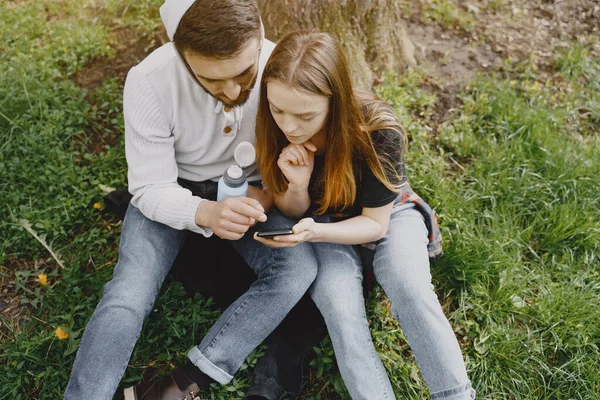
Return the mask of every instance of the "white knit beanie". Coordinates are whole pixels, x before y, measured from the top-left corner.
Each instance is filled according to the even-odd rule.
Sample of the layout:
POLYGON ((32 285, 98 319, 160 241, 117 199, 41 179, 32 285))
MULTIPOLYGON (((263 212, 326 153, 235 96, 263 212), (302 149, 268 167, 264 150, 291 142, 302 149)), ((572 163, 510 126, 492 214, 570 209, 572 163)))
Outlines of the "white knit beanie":
POLYGON ((160 13, 163 23, 166 28, 168 36, 172 42, 178 26, 183 16, 187 11, 193 4, 196 0, 166 0, 164 4, 160 8, 160 13))

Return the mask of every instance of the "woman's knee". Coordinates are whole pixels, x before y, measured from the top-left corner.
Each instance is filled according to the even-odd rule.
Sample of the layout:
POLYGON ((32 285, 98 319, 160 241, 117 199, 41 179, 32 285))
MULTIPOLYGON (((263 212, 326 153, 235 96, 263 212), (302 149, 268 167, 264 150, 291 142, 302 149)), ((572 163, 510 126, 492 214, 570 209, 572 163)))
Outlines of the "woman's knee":
POLYGON ((392 302, 396 304, 415 305, 425 299, 435 296, 434 288, 430 278, 420 276, 412 278, 408 276, 404 277, 397 277, 380 282, 385 292, 392 302))
POLYGON ((402 265, 407 260, 396 259, 396 262, 391 262, 392 258, 387 258, 388 262, 382 263, 380 259, 379 262, 374 264, 374 270, 376 279, 382 287, 394 307, 416 307, 425 300, 429 300, 432 296, 437 298, 432 283, 428 260, 416 266, 410 266, 402 265))
POLYGON ((395 233, 385 238, 384 242, 378 245, 375 251, 373 266, 376 280, 381 284, 392 303, 413 304, 418 303, 423 296, 427 297, 434 293, 426 242, 414 238, 410 240, 404 240, 395 233))

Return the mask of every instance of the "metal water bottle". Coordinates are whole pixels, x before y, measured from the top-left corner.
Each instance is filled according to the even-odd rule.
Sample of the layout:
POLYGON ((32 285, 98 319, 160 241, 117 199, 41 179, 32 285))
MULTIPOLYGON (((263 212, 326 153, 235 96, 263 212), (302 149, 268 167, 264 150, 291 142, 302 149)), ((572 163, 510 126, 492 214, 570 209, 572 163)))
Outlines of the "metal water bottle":
POLYGON ((255 159, 255 150, 253 145, 248 142, 241 142, 236 148, 234 152, 234 158, 237 164, 238 165, 232 165, 226 169, 223 176, 218 180, 217 202, 229 197, 234 197, 247 196, 248 190, 248 184, 245 173, 243 168, 247 167, 253 163, 255 159))
POLYGON ((233 197, 246 196, 248 191, 248 183, 243 169, 236 165, 231 165, 225 172, 218 182, 217 202, 229 197, 233 197))

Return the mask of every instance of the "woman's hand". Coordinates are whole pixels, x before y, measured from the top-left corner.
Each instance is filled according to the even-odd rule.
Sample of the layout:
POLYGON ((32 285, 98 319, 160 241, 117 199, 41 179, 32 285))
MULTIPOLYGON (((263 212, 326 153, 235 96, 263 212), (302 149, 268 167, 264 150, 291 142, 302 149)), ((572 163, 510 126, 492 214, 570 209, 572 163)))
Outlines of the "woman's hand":
POLYGON ((317 149, 313 142, 308 141, 302 144, 291 144, 285 147, 282 151, 277 162, 279 167, 289 182, 290 186, 297 190, 303 190, 308 188, 314 165, 314 153, 317 149))
POLYGON ((315 241, 318 236, 318 230, 319 224, 315 222, 312 218, 304 218, 292 227, 293 234, 289 235, 276 236, 272 239, 262 238, 254 235, 254 239, 270 247, 275 248, 293 247, 303 242, 315 241))

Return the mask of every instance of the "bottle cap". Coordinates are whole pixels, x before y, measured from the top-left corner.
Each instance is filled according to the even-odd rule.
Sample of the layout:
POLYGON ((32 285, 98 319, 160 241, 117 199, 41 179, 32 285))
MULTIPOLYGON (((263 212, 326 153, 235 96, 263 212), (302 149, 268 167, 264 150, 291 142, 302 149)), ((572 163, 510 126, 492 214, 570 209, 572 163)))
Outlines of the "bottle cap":
POLYGON ((235 180, 240 179, 243 175, 243 171, 240 167, 236 165, 233 165, 229 167, 227 171, 227 175, 232 179, 235 180))
POLYGON ((234 151, 234 157, 239 166, 243 168, 247 167, 254 163, 256 155, 254 146, 249 142, 246 141, 239 143, 236 147, 234 151))

